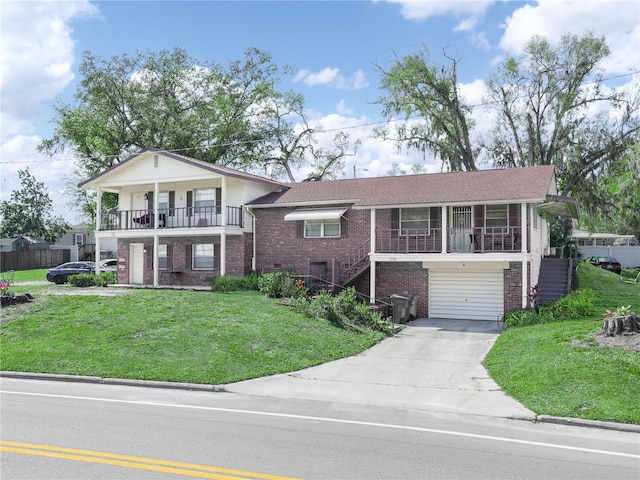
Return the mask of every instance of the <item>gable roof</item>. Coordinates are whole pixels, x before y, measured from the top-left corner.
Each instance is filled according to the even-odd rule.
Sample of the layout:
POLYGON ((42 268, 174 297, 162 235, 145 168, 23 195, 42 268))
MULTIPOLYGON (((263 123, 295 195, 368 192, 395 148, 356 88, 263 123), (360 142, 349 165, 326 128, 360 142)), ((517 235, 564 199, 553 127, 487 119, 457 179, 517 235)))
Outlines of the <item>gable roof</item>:
POLYGON ((139 152, 131 155, 121 162, 94 176, 78 184, 79 188, 87 188, 88 185, 95 182, 105 175, 109 174, 133 161, 143 155, 149 153, 160 154, 164 156, 220 175, 267 184, 278 187, 284 187, 286 184, 272 180, 263 177, 207 162, 176 153, 154 148, 145 148, 139 152))
POLYGON ((273 192, 248 204, 257 207, 352 203, 355 208, 391 207, 418 205, 465 204, 516 201, 544 202, 548 194, 554 194, 556 190, 554 167, 550 165, 507 169, 384 177, 293 183, 286 184, 288 189, 282 192, 273 192))

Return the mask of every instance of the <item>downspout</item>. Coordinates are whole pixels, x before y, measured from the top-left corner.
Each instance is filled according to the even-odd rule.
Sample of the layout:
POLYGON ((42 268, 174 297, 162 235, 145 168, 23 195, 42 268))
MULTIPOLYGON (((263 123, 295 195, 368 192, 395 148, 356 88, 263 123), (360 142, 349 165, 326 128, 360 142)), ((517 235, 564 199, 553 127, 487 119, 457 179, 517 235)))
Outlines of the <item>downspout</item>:
POLYGON ((251 208, 245 205, 244 208, 247 213, 252 217, 252 256, 251 267, 254 272, 256 269, 256 217, 251 208))

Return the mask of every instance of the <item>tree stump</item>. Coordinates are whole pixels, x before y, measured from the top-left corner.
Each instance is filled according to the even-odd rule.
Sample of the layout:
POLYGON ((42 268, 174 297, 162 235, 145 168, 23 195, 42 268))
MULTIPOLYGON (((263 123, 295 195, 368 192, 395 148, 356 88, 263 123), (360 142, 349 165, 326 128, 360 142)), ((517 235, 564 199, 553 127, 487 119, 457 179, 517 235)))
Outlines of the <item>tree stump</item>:
POLYGON ((640 318, 635 312, 630 315, 617 317, 613 316, 603 318, 603 324, 601 334, 607 336, 614 336, 622 334, 635 333, 640 333, 640 318))

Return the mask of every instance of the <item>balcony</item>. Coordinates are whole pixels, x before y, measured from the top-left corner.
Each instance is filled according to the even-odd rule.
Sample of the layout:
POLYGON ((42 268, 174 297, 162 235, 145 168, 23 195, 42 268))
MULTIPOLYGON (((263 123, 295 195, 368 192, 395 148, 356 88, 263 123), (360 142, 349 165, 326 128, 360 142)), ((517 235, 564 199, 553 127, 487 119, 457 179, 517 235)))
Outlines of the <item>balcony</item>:
POLYGON ((121 210, 101 213, 99 231, 152 229, 156 228, 163 229, 218 227, 222 226, 243 228, 243 218, 242 207, 226 206, 226 223, 224 222, 221 207, 187 207, 164 209, 158 210, 158 223, 156 227, 154 210, 121 210))
MULTIPOLYGON (((509 227, 491 227, 451 228, 447 229, 446 248, 446 253, 507 253, 520 252, 522 248, 521 237, 521 227, 517 226, 509 227)), ((384 229, 376 231, 376 253, 443 253, 442 242, 442 228, 431 228, 429 229, 384 229)))

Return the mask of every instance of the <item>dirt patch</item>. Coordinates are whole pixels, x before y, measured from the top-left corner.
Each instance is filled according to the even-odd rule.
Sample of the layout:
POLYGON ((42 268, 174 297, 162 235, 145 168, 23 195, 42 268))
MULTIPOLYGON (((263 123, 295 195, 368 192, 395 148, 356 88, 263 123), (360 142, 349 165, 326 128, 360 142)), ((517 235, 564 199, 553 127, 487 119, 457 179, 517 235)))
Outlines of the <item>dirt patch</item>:
POLYGON ((621 348, 640 353, 640 334, 636 333, 629 333, 612 336, 606 336, 599 333, 596 333, 589 335, 583 340, 573 340, 569 342, 572 345, 583 347, 594 347, 594 346, 610 348, 621 348))

